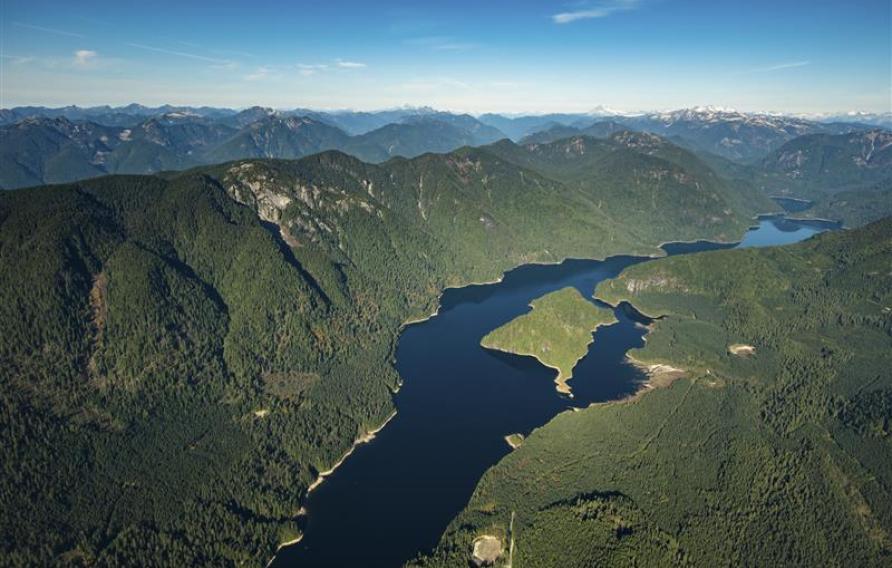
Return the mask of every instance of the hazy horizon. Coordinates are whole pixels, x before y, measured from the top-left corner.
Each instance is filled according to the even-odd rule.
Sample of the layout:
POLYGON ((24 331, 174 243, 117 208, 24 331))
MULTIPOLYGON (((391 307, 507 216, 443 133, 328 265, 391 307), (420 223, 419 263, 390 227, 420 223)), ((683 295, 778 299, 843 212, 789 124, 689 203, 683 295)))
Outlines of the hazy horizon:
POLYGON ((565 2, 454 2, 447 6, 399 1, 378 6, 353 0, 314 3, 223 1, 211 8, 163 1, 147 5, 124 5, 106 0, 76 4, 56 1, 10 5, 0 8, 0 106, 124 105, 136 100, 145 105, 296 108, 372 110, 408 106, 429 106, 453 112, 523 114, 586 112, 600 105, 628 112, 710 106, 732 107, 740 111, 803 114, 879 113, 892 111, 890 16, 889 2, 868 0, 855 7, 845 2, 776 2, 757 0, 744 6, 728 2, 661 0, 597 0, 565 2))
POLYGON ((507 118, 541 116, 556 114, 603 116, 607 118, 614 116, 632 117, 689 110, 708 112, 733 113, 752 115, 781 116, 804 118, 814 118, 871 115, 892 115, 892 109, 874 112, 855 109, 809 113, 787 112, 771 110, 745 110, 715 105, 694 105, 687 107, 640 109, 632 110, 609 108, 596 105, 586 110, 537 110, 505 112, 496 110, 488 110, 479 112, 437 107, 423 104, 407 104, 373 108, 313 107, 301 105, 285 106, 271 106, 258 104, 238 106, 166 103, 150 104, 131 101, 126 103, 67 104, 61 105, 19 104, 2 106, 0 109, 39 107, 55 110, 74 107, 86 110, 102 108, 119 109, 134 105, 151 109, 164 107, 197 109, 206 108, 221 110, 241 111, 253 108, 268 108, 277 112, 291 112, 299 110, 332 114, 347 113, 377 113, 414 110, 478 116, 489 114, 497 114, 507 118))

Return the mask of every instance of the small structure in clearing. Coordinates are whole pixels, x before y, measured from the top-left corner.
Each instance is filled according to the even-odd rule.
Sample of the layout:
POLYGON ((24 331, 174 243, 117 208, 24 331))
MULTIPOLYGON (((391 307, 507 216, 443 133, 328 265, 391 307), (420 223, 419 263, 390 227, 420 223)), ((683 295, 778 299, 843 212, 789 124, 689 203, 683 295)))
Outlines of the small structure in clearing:
POLYGON ((513 449, 515 449, 521 446, 525 439, 523 435, 519 433, 516 433, 505 436, 505 440, 509 446, 513 449))
POLYGON ((484 535, 475 539, 473 543, 472 560, 473 564, 478 567, 491 566, 495 563, 502 554, 503 550, 501 539, 498 537, 490 535, 484 535))
POLYGON ((745 344, 733 344, 728 347, 729 352, 734 355, 740 357, 748 357, 754 355, 756 351, 754 346, 745 344))

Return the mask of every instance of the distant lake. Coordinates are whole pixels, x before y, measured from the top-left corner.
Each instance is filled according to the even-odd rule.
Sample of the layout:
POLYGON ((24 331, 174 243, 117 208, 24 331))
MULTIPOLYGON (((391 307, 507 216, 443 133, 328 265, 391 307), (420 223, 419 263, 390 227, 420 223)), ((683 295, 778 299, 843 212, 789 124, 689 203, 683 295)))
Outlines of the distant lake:
POLYGON ((791 197, 771 197, 776 202, 787 212, 792 213, 796 213, 804 211, 812 207, 813 203, 812 201, 806 199, 791 197))
POLYGON ((774 246, 795 243, 806 239, 818 233, 831 229, 839 229, 842 225, 837 222, 814 220, 792 220, 779 216, 768 216, 760 218, 759 229, 748 231, 738 247, 743 248, 774 246))
MULTIPOLYGON (((307 498, 303 541, 280 552, 272 566, 328 566, 395 567, 434 547, 450 521, 464 508, 482 474, 511 450, 503 438, 510 433, 529 433, 566 409, 619 398, 635 392, 645 378, 625 360, 626 351, 643 345, 643 318, 625 307, 615 309, 618 323, 598 329, 587 356, 576 365, 571 382, 573 399, 558 395, 553 385, 554 373, 531 358, 486 351, 479 344, 482 336, 529 310, 530 301, 552 291, 572 285, 589 299, 599 281, 617 276, 625 267, 650 260, 642 257, 618 256, 601 261, 569 260, 557 265, 526 265, 506 273, 502 282, 445 290, 438 315, 426 321, 408 326, 402 333, 396 353, 396 366, 405 383, 394 399, 399 412, 371 443, 361 446, 307 498)), ((762 218, 737 246, 705 242, 668 244, 664 248, 668 254, 682 254, 719 248, 767 246, 797 242, 836 225, 793 221, 777 217, 762 218)))

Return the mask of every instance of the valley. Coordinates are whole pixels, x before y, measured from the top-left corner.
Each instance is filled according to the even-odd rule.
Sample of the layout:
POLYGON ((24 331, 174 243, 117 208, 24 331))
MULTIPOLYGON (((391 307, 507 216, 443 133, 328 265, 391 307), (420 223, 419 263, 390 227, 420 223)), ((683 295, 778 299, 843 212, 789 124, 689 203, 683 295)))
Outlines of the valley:
MULTIPOLYGON (((618 253, 660 254, 657 244, 678 236, 729 240, 745 231, 752 210, 735 211, 733 190, 719 181, 700 181, 696 158, 689 156, 691 173, 671 177, 645 174, 683 167, 643 155, 619 142, 601 142, 599 157, 637 161, 635 190, 658 198, 662 186, 691 196, 729 210, 702 224, 689 224, 686 210, 666 205, 661 225, 648 226, 646 212, 619 223, 599 209, 598 186, 580 185, 529 168, 527 152, 518 146, 513 162, 484 147, 372 165, 338 152, 325 152, 296 161, 248 160, 156 176, 107 176, 78 183, 0 193, 0 220, 4 337, 0 361, 11 380, 2 384, 3 428, 16 432, 16 443, 4 447, 1 493, 6 505, 2 531, 15 546, 5 551, 8 558, 49 560, 60 555, 103 564, 160 550, 172 563, 264 563, 281 543, 294 540, 301 532, 298 520, 307 489, 366 433, 379 427, 394 410, 392 393, 402 382, 390 362, 401 322, 433 312, 439 292, 449 286, 492 279, 517 264, 603 257, 618 253), (52 497, 61 491, 79 506, 69 510, 52 497), (532 207, 541 213, 533 220, 524 213, 532 207)), ((569 152, 567 161, 587 160, 590 153, 569 152)))
MULTIPOLYGON (((503 439, 510 434, 536 437, 556 417, 597 403, 631 396, 642 388, 647 377, 625 358, 629 349, 642 347, 650 321, 633 310, 597 307, 590 298, 597 284, 615 277, 629 267, 649 263, 645 257, 617 256, 602 261, 570 260, 554 265, 525 265, 505 273, 499 282, 445 290, 435 317, 406 327, 399 338, 395 366, 405 381, 395 396, 397 415, 372 443, 358 448, 307 500, 303 540, 279 552, 272 566, 340 566, 362 563, 372 566, 397 566, 434 547, 440 534, 466 503, 483 473, 513 452, 503 439), (576 311, 592 311, 602 326, 588 329, 581 359, 573 370, 572 399, 553 388, 556 371, 531 359, 482 348, 488 334, 535 314, 537 309, 549 309, 548 304, 577 303, 584 302, 576 311), (346 537, 352 546, 337 546, 346 537)), ((466 565, 470 557, 471 545, 454 547, 447 566, 466 565)), ((559 346, 569 338, 553 333, 552 318, 544 325, 526 323, 559 346)), ((725 248, 730 246, 704 243, 684 253, 725 248)), ((750 234, 774 229, 775 220, 764 220, 750 234)), ((750 242, 765 242, 769 239, 749 237, 750 242)))
MULTIPOLYGON (((0 367, 10 379, 0 386, 1 423, 16 441, 4 448, 0 496, 7 511, 0 526, 11 563, 66 561, 109 566, 152 555, 174 564, 220 564, 333 565, 375 557, 384 565, 467 562, 468 533, 454 533, 450 522, 501 467, 571 409, 630 397, 645 385, 677 380, 678 361, 626 360, 627 350, 641 346, 650 322, 625 305, 608 309, 589 300, 596 284, 650 258, 740 246, 755 247, 794 243, 840 224, 805 218, 840 214, 851 227, 883 215, 886 165, 876 143, 867 174, 859 166, 842 192, 818 169, 807 186, 794 175, 703 153, 653 133, 595 124, 581 135, 566 127, 516 144, 508 139, 436 153, 368 161, 290 138, 270 152, 252 150, 249 142, 281 127, 292 133, 317 129, 302 118, 250 109, 241 114, 218 114, 201 127, 253 133, 208 161, 159 162, 157 175, 109 175, 66 184, 0 192, 0 288, 8 300, 0 312, 6 331, 0 350, 0 367), (482 349, 480 341, 504 351, 533 354, 559 374, 529 358, 482 349), (646 382, 641 367, 665 373, 646 382), (779 203, 799 210, 784 219, 779 203), (336 545, 348 533, 356 547, 336 545)), ((413 129, 430 127, 432 119, 488 137, 493 133, 463 118, 431 113, 378 127, 409 143, 413 129)), ((638 514, 623 497, 568 505, 638 514)), ((105 131, 60 117, 24 118, 25 122, 56 121, 65 129, 92 136, 105 131)), ((140 123, 184 127, 196 117, 140 118, 140 123)), ((67 176, 86 177, 99 173, 53 159, 67 176)), ((523 513, 516 528, 521 545, 532 521, 523 513)), ((874 135, 846 135, 845 149, 874 135)), ((523 547, 515 558, 518 565, 535 548, 523 547)), ((116 114, 117 128, 134 128, 116 114)), ((423 144, 440 144, 426 131, 423 144)), ((838 147, 835 134, 821 144, 838 147)), ((190 156, 179 146, 171 156, 190 156)))
MULTIPOLYGON (((589 566, 599 564, 707 565, 726 562, 883 564, 890 553, 887 419, 889 335, 889 282, 890 223, 887 219, 857 230, 828 233, 793 246, 726 250, 678 255, 633 265, 589 288, 600 300, 619 307, 630 305, 653 316, 645 344, 639 341, 629 354, 640 365, 681 369, 684 374, 633 399, 591 405, 576 412, 564 412, 526 437, 523 444, 485 473, 468 504, 452 522, 435 550, 412 566, 459 566, 479 535, 512 536, 512 566, 589 566), (740 345, 751 347, 742 357, 740 345)), ((507 565, 504 555, 494 565, 507 565)))
POLYGON ((0 1, 0 568, 549 568, 892 567, 892 14, 888 0, 824 1, 595 0, 414 2, 410 0, 69 2, 0 1))

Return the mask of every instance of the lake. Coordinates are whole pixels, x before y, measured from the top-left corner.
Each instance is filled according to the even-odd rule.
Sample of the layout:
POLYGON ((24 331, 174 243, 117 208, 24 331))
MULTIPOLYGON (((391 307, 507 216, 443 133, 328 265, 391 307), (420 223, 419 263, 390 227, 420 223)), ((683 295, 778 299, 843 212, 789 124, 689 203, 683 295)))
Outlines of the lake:
POLYGON ((807 199, 792 197, 783 197, 778 196, 770 198, 777 203, 788 213, 796 213, 805 211, 812 207, 814 203, 807 199))
MULTIPOLYGON (((272 566, 342 566, 395 567, 434 547, 450 521, 464 508, 483 473, 511 450, 503 438, 510 433, 528 433, 566 409, 623 397, 636 391, 645 378, 625 360, 626 351, 643 345, 643 319, 626 308, 616 309, 618 323, 598 329, 588 354, 576 365, 571 382, 574 398, 561 397, 554 388, 554 372, 530 358, 484 350, 479 344, 482 336, 529 310, 530 301, 552 291, 573 285, 588 299, 599 281, 617 276, 625 267, 650 260, 642 257, 618 256, 601 261, 569 260, 557 265, 526 265, 507 272, 501 282, 446 290, 441 297, 439 314, 425 321, 406 327, 399 338, 395 364, 405 384, 394 397, 398 413, 371 443, 359 446, 347 460, 306 498, 303 541, 280 551, 272 566)), ((703 242, 664 245, 667 254, 681 254, 721 248, 766 246, 800 241, 837 225, 831 223, 799 222, 776 217, 763 217, 737 246, 703 242)))

